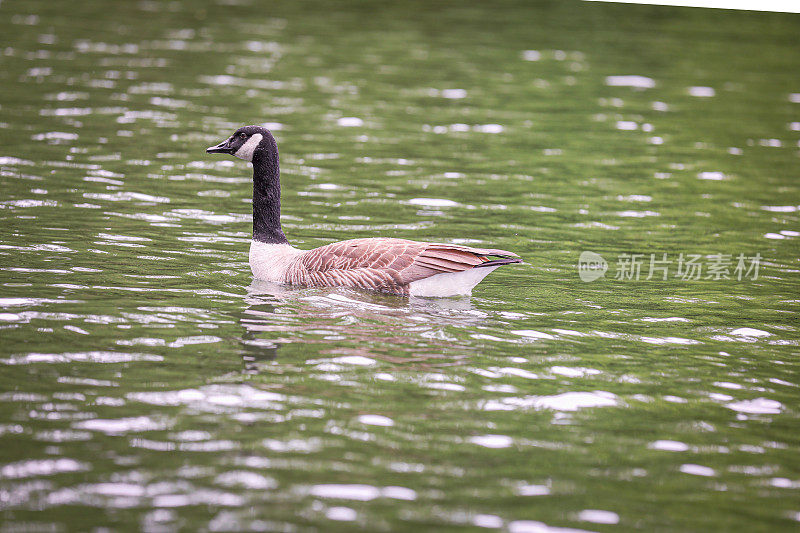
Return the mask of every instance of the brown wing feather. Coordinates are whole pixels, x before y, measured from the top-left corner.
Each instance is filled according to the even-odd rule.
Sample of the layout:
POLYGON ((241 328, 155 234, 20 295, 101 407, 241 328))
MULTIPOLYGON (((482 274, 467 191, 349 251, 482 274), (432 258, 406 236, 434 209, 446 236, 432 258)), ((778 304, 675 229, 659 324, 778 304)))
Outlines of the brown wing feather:
POLYGON ((408 294, 408 284, 441 273, 464 271, 488 261, 487 256, 498 256, 502 258, 517 258, 516 254, 503 250, 474 248, 458 245, 419 242, 401 239, 383 238, 371 238, 342 241, 310 250, 298 256, 286 273, 287 282, 292 284, 318 286, 348 286, 404 294, 408 294))
POLYGON ((472 254, 484 256, 515 257, 515 258, 519 257, 517 254, 509 251, 497 249, 489 249, 477 248, 454 244, 434 243, 427 243, 430 250, 431 249, 458 250, 468 252, 472 254))

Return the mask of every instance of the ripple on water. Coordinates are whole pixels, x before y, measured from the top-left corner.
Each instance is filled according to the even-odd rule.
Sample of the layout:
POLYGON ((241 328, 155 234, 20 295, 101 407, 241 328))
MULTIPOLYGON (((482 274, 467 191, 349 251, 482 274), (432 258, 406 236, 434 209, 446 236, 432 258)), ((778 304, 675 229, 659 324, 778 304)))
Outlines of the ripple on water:
POLYGON ((337 507, 332 507, 326 510, 325 516, 330 520, 339 521, 352 521, 356 520, 357 516, 357 512, 353 509, 348 507, 336 506, 337 507))
POLYGON ((459 203, 448 199, 426 198, 415 198, 408 200, 408 204, 430 207, 452 207, 460 205, 459 203))
POLYGON ((524 50, 521 54, 522 59, 526 61, 539 61, 542 56, 541 52, 536 50, 524 50))
POLYGON ((656 317, 645 317, 637 320, 645 322, 689 322, 690 320, 685 318, 679 317, 666 317, 662 318, 656 317))
POLYGON ((704 171, 697 174, 697 178, 703 180, 718 181, 725 180, 726 176, 723 172, 717 171, 704 171))
POLYGON ((220 342, 224 339, 216 336, 206 335, 202 335, 198 336, 192 336, 179 338, 168 344, 169 347, 178 348, 186 346, 190 346, 200 344, 211 344, 220 342))
POLYGON ((501 528, 503 525, 503 519, 496 515, 484 514, 478 514, 472 517, 472 522, 474 526, 485 528, 493 528, 491 529, 501 528))
POLYGON ((204 386, 196 389, 188 389, 173 391, 153 391, 129 393, 125 396, 130 400, 157 405, 186 405, 198 410, 214 412, 250 408, 275 410, 284 408, 282 402, 287 399, 285 395, 258 389, 249 385, 241 384, 217 384, 204 386))
POLYGON ((117 192, 115 193, 83 193, 83 197, 88 199, 103 200, 115 202, 140 202, 148 204, 151 203, 168 203, 172 200, 166 197, 154 196, 143 193, 131 192, 117 192))
POLYGON ((337 120, 337 125, 341 127, 360 127, 364 125, 364 121, 360 118, 356 117, 342 117, 337 120))
POLYGON ((511 333, 530 339, 554 339, 555 337, 549 334, 534 330, 512 330, 511 333))
POLYGON ((698 476, 711 477, 716 475, 715 470, 709 467, 701 465, 693 464, 684 464, 680 466, 679 470, 684 473, 698 476))
POLYGON ((549 487, 545 485, 531 484, 521 484, 516 489, 517 493, 521 496, 540 496, 549 495, 551 491, 549 487))
POLYGON ((35 434, 35 438, 38 440, 50 442, 73 442, 90 440, 93 437, 91 433, 84 431, 60 430, 51 430, 47 431, 40 431, 35 434))
POLYGON ((578 519, 583 521, 604 524, 615 524, 619 523, 619 515, 614 512, 603 510, 588 509, 581 511, 578 515, 578 519))
POLYGON ((726 407, 735 411, 746 414, 780 414, 785 406, 778 401, 765 398, 756 398, 756 399, 734 402, 726 404, 726 407))
POLYGON ((639 340, 646 343, 650 344, 663 345, 669 344, 692 345, 701 344, 701 342, 696 340, 677 337, 640 337, 639 340))
POLYGON ((454 383, 437 381, 431 382, 423 382, 419 384, 424 387, 429 389, 451 391, 458 392, 462 392, 466 390, 465 386, 454 383))
POLYGON ((381 488, 365 484, 319 484, 312 487, 309 492, 313 496, 324 498, 343 499, 362 501, 370 501, 380 497, 410 501, 416 500, 417 496, 415 491, 406 487, 394 486, 389 486, 381 488))
POLYGON ((688 93, 692 96, 696 97, 705 98, 714 97, 716 93, 715 89, 711 87, 701 86, 693 86, 688 88, 688 93))
POLYGON ((166 420, 158 419, 159 420, 146 416, 139 416, 116 419, 93 419, 80 421, 73 424, 76 429, 81 429, 102 432, 111 435, 120 435, 133 432, 138 433, 146 431, 156 431, 166 429, 172 424, 166 420))
POLYGON ((330 362, 334 363, 358 366, 372 366, 378 364, 375 360, 367 357, 356 355, 346 356, 337 357, 330 359, 330 362))
POLYGON ((587 335, 584 333, 573 330, 566 329, 554 328, 552 331, 560 335, 573 336, 582 337, 587 335))
POLYGON ((207 489, 196 489, 187 494, 165 494, 154 497, 152 504, 156 507, 164 507, 168 508, 204 505, 214 506, 235 507, 240 507, 246 503, 246 499, 240 495, 219 491, 207 489))
POLYGON ((652 442, 648 446, 649 448, 659 450, 678 452, 687 451, 689 448, 689 446, 683 442, 671 440, 660 440, 652 442))
POLYGON ((605 80, 606 85, 611 86, 630 87, 642 89, 652 88, 655 87, 655 81, 648 77, 637 75, 618 75, 614 76, 608 76, 605 80))
POLYGON ((772 334, 766 331, 753 328, 746 327, 742 327, 731 331, 730 333, 737 336, 744 337, 764 337, 769 336, 772 334))
POLYGON ((0 477, 6 479, 16 479, 33 477, 54 475, 59 473, 85 471, 90 469, 88 464, 69 458, 59 458, 57 459, 44 459, 26 460, 8 464, 0 467, 0 477))
POLYGON ((467 440, 471 443, 488 448, 507 448, 513 445, 513 440, 511 437, 503 435, 495 435, 490 434, 486 435, 480 435, 471 437, 467 440))
POLYGON ((272 451, 282 453, 288 452, 303 453, 311 453, 319 451, 322 447, 322 443, 321 439, 315 438, 309 439, 292 439, 286 440, 268 439, 264 439, 261 443, 264 447, 272 451))
POLYGON ((0 307, 37 306, 35 305, 60 303, 67 304, 82 304, 86 302, 79 300, 64 300, 44 298, 0 298, 0 307))
POLYGON ((594 391, 592 392, 568 392, 556 395, 545 396, 508 397, 497 399, 492 399, 482 403, 482 408, 487 411, 500 410, 508 411, 522 409, 547 409, 557 411, 575 411, 586 408, 603 407, 613 407, 619 405, 618 397, 612 393, 604 391, 594 391))
POLYGON ((505 129, 503 125, 497 124, 482 124, 480 125, 476 125, 472 127, 473 131, 485 133, 494 133, 492 134, 502 133, 505 129))
POLYGON ((486 377, 495 378, 506 375, 536 380, 542 378, 537 374, 527 370, 514 367, 489 367, 487 370, 479 371, 477 373, 486 377))
POLYGON ((255 472, 243 470, 232 470, 223 473, 217 476, 214 481, 217 484, 229 487, 241 487, 254 490, 269 490, 277 488, 278 484, 274 479, 266 477, 255 472))
POLYGON ((637 218, 651 217, 662 216, 659 212, 648 210, 642 211, 630 210, 626 210, 615 213, 620 217, 637 218))
POLYGON ((46 141, 51 144, 60 144, 76 140, 80 137, 75 133, 53 131, 32 135, 31 140, 46 141))
POLYGON ((87 352, 65 353, 58 354, 52 353, 32 353, 14 356, 4 359, 0 359, 0 363, 4 363, 10 365, 21 365, 41 363, 55 364, 79 362, 98 363, 121 363, 139 361, 147 361, 156 362, 163 361, 163 357, 158 355, 134 353, 128 353, 101 351, 95 352, 87 352))
POLYGON ((600 370, 589 368, 582 368, 558 366, 554 366, 549 369, 552 373, 568 377, 572 377, 575 378, 601 374, 602 373, 600 370))
POLYGON ((390 418, 385 416, 379 415, 369 414, 365 414, 359 416, 357 420, 361 423, 367 425, 381 426, 386 427, 390 427, 394 425, 394 421, 390 418))
POLYGON ((19 208, 42 207, 57 207, 61 204, 54 200, 21 199, 16 200, 9 200, 0 202, 0 209, 9 208, 19 208))
POLYGON ((508 523, 508 529, 509 533, 591 533, 585 530, 574 528, 556 527, 550 526, 543 522, 528 520, 518 520, 508 523))
POLYGON ((138 498, 143 497, 146 493, 146 488, 142 486, 130 483, 120 482, 115 483, 109 482, 92 484, 82 486, 80 490, 85 493, 113 497, 123 497, 138 498))
POLYGON ((13 165, 32 166, 36 164, 33 161, 21 159, 16 157, 8 156, 0 156, 0 165, 13 165))

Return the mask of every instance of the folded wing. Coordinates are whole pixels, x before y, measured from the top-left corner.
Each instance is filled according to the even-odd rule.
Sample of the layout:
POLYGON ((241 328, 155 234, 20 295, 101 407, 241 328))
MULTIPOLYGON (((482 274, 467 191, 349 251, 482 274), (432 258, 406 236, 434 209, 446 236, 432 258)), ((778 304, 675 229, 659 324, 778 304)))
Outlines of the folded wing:
POLYGON ((287 281, 292 284, 320 286, 347 286, 408 295, 409 286, 412 282, 422 280, 438 274, 462 272, 474 268, 521 262, 518 256, 511 252, 495 249, 482 249, 450 244, 417 242, 403 239, 379 238, 346 240, 311 250, 298 256, 286 273, 287 281))

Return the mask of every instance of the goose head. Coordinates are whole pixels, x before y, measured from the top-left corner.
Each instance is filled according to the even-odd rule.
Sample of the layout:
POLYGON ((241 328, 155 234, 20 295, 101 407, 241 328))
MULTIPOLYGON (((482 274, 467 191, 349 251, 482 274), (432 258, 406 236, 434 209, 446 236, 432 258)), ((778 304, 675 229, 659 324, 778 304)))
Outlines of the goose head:
POLYGON ((227 139, 216 145, 208 147, 206 153, 220 153, 229 154, 246 161, 252 162, 255 154, 261 151, 270 149, 270 145, 274 143, 272 135, 266 128, 259 126, 252 125, 242 127, 237 130, 227 139))

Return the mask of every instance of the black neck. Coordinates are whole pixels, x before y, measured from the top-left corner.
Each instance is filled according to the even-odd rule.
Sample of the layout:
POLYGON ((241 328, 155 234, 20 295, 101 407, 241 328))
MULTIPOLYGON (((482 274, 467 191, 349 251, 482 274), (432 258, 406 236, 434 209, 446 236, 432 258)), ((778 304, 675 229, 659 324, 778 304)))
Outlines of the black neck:
POLYGON ((270 145, 265 149, 256 150, 252 162, 254 170, 253 183, 253 237, 255 241, 272 244, 289 243, 281 229, 280 214, 280 173, 277 146, 273 138, 269 137, 270 145))

